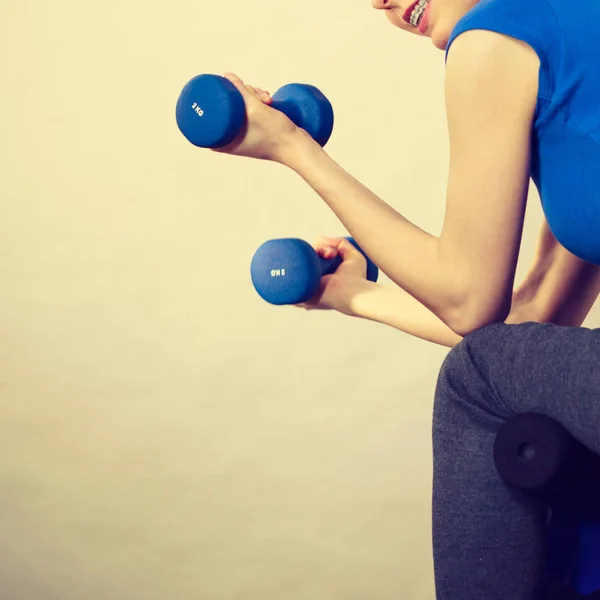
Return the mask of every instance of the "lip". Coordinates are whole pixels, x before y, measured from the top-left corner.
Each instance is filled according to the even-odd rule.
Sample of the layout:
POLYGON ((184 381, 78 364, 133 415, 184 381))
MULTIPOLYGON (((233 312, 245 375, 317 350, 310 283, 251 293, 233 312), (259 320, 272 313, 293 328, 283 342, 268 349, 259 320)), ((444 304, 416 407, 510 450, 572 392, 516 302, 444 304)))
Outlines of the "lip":
POLYGON ((412 12, 417 5, 419 1, 420 0, 416 0, 405 12, 402 18, 406 23, 410 24, 410 16, 412 12))
POLYGON ((423 35, 425 34, 428 28, 428 14, 431 3, 431 0, 430 0, 425 10, 418 28, 419 32, 423 35))

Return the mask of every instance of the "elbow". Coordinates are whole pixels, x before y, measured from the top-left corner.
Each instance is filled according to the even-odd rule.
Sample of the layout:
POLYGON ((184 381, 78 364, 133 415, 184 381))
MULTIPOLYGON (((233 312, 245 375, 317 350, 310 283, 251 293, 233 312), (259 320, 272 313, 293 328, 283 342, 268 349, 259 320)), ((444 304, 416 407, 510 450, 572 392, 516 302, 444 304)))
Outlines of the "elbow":
POLYGON ((510 314, 511 306, 510 300, 499 303, 492 303, 487 300, 480 297, 469 297, 467 300, 455 305, 444 315, 443 319, 446 324, 453 332, 462 337, 466 336, 481 328, 497 323, 504 323, 510 314))
POLYGON ((463 318, 459 318, 454 322, 447 324, 451 330, 459 336, 464 337, 477 330, 496 323, 502 323, 506 320, 501 316, 477 319, 474 319, 467 316, 463 318))

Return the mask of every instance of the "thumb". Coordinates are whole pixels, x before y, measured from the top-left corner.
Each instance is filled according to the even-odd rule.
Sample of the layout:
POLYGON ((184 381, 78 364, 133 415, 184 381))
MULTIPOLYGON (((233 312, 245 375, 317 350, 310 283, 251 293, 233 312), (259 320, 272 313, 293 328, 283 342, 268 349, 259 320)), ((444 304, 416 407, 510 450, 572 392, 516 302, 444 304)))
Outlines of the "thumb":
POLYGON ((346 238, 342 238, 339 243, 337 247, 338 254, 341 256, 344 261, 349 259, 360 260, 364 259, 363 254, 346 238))

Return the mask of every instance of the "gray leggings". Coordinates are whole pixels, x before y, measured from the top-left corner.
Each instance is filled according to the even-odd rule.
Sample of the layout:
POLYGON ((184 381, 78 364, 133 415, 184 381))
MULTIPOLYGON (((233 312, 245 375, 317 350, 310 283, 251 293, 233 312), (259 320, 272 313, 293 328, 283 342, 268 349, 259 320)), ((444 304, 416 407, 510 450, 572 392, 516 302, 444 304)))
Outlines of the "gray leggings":
POLYGON ((460 344, 451 350, 442 365, 436 391, 433 420, 433 538, 436 600, 532 600, 537 598, 545 569, 547 507, 527 494, 508 487, 497 473, 493 458, 493 444, 499 428, 510 418, 525 412, 543 413, 562 424, 573 437, 600 455, 600 329, 565 327, 549 324, 527 323, 515 325, 496 324, 485 327, 465 337, 460 344))

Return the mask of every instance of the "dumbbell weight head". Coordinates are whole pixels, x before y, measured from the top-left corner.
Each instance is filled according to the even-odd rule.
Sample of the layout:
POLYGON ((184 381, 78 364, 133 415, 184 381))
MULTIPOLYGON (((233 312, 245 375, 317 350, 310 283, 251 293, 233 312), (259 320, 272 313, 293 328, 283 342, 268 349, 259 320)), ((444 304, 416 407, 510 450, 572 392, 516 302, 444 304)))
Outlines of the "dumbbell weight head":
POLYGON ((319 89, 312 85, 295 83, 291 83, 280 88, 272 95, 273 101, 271 106, 287 115, 297 126, 305 130, 320 146, 325 146, 329 140, 333 129, 334 121, 334 112, 330 102, 319 89))
MULTIPOLYGON (((181 92, 176 105, 176 121, 179 129, 189 142, 201 148, 218 148, 226 146, 234 140, 246 123, 246 107, 242 96, 233 83, 224 77, 212 74, 201 74, 188 81, 181 92)), ((284 86, 274 93, 271 106, 287 115, 297 126, 305 130, 322 146, 326 144, 332 133, 334 117, 332 106, 325 96, 315 87, 307 84, 292 83, 284 86)))
MULTIPOLYGON (((319 256, 312 246, 305 241, 297 238, 281 238, 267 241, 258 248, 251 262, 251 279, 256 291, 266 302, 276 305, 285 305, 296 304, 307 301, 317 293, 322 276, 334 273, 343 260, 338 256, 330 260, 325 260, 319 256)), ((367 280, 377 282, 379 271, 377 267, 365 254, 352 237, 346 238, 367 258, 367 280)))
POLYGON ((219 148, 227 145, 236 137, 243 126, 246 118, 244 99, 232 82, 225 78, 217 75, 203 74, 192 78, 184 87, 178 99, 176 107, 176 122, 181 132, 193 145, 204 148, 219 148))

